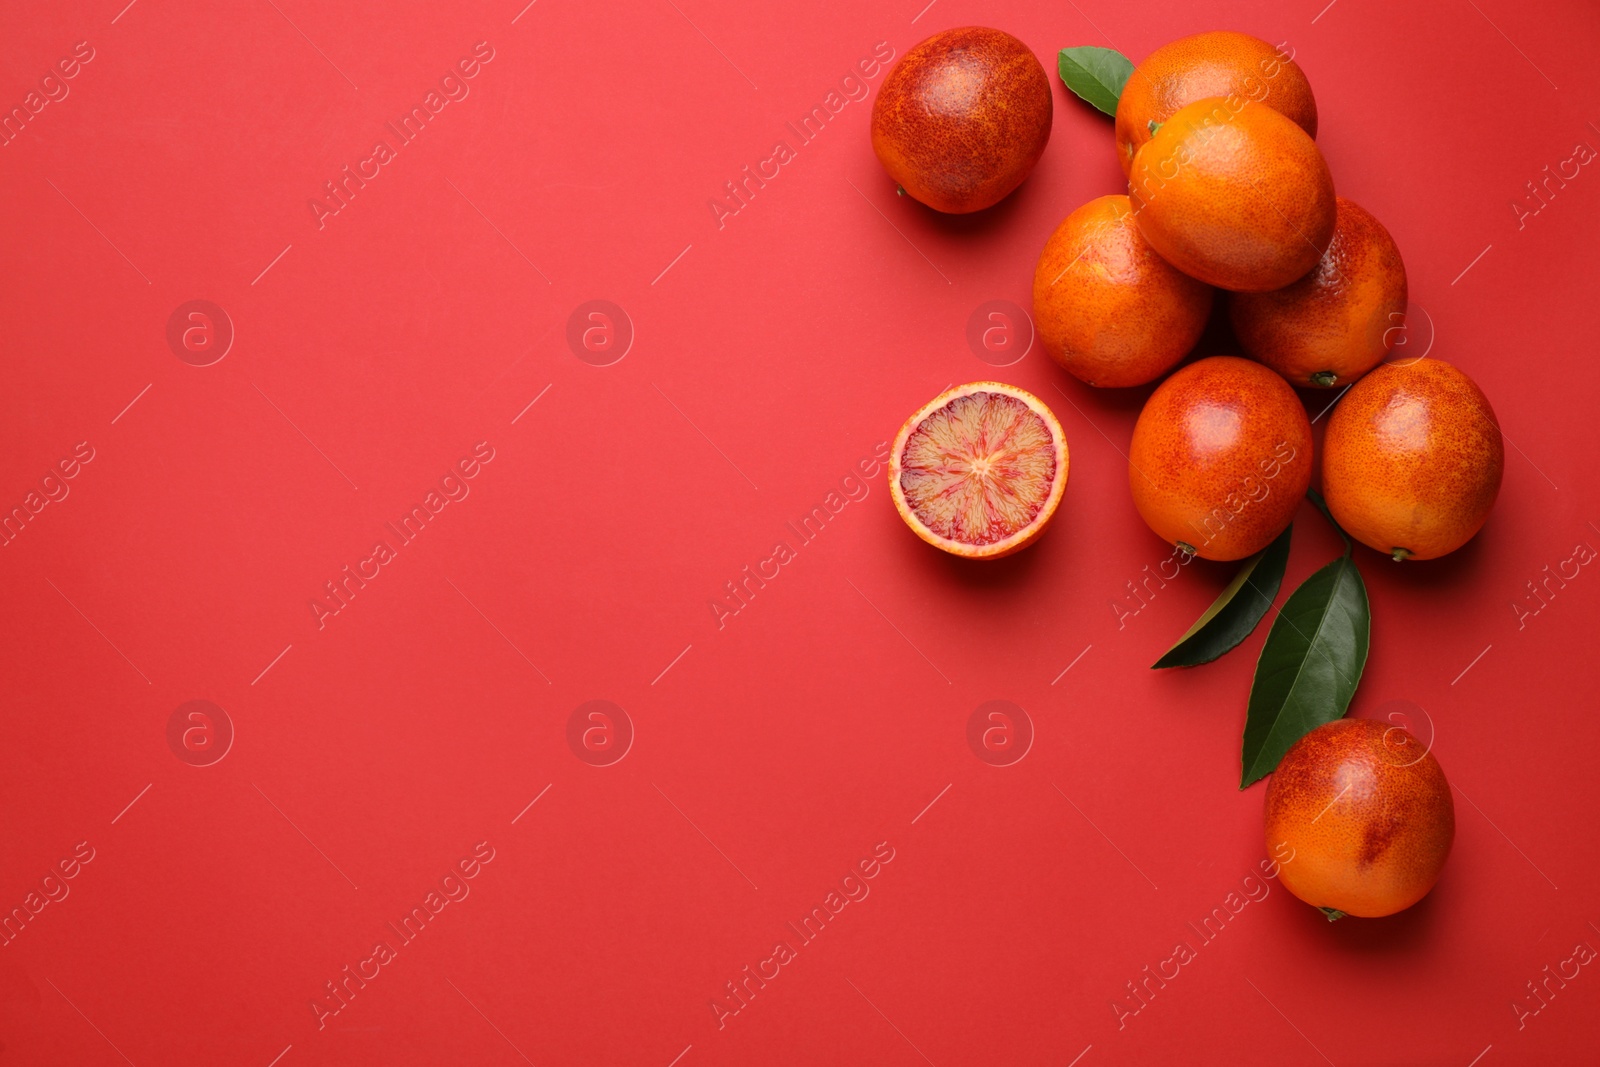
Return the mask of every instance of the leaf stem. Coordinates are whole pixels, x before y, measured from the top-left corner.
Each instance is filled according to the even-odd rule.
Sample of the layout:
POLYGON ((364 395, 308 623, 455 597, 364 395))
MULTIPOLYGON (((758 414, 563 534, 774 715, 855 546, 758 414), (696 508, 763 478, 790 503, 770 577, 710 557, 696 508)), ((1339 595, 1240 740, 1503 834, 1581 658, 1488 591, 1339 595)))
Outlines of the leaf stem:
POLYGON ((1334 518, 1331 513, 1323 496, 1314 488, 1308 487, 1306 491, 1306 496, 1323 514, 1332 527, 1339 533, 1345 544, 1345 556, 1350 556, 1353 550, 1353 545, 1351 539, 1334 518))

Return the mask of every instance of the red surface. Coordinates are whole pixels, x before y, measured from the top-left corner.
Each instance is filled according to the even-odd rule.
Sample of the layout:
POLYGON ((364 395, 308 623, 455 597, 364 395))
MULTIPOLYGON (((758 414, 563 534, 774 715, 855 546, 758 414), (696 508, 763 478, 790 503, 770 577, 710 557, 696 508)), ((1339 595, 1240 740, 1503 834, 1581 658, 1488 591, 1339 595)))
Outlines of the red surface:
MULTIPOLYGON (((1585 966, 1520 1023, 1513 1005, 1582 943, 1600 946, 1592 659, 1600 586, 1586 565, 1534 614, 1515 609, 1529 582, 1600 540, 1592 435, 1599 376, 1592 330, 1600 177, 1583 165, 1535 216, 1510 207, 1581 142, 1596 148, 1598 15, 1584 3, 1111 4, 753 5, 706 0, 403 5, 117 1, 14 6, 0 48, 0 101, 9 109, 82 40, 94 55, 0 152, 6 354, 0 398, 0 493, 16 506, 82 441, 93 454, 0 552, 7 745, 0 783, 0 906, 40 905, 0 954, 0 1027, 7 1062, 43 1064, 498 1064, 1145 1063, 1526 1064, 1594 1062, 1600 977, 1585 966), (984 216, 942 219, 895 195, 869 151, 864 92, 803 146, 787 130, 864 58, 975 20, 1018 34, 1052 70, 1059 46, 1110 42, 1135 57, 1182 33, 1227 26, 1290 42, 1314 85, 1336 187, 1378 215, 1397 239, 1441 355, 1482 384, 1513 444, 1498 509, 1475 542, 1439 564, 1400 567, 1362 552, 1376 621, 1355 715, 1407 700, 1458 792, 1456 850, 1435 893, 1399 918, 1331 925, 1271 882, 1243 882, 1263 858, 1261 788, 1236 789, 1245 693, 1264 630, 1223 662, 1185 673, 1146 669, 1228 578, 1201 563, 1121 611, 1109 606, 1168 555, 1133 512, 1121 454, 1145 391, 1095 393, 1032 353, 998 370, 967 347, 967 319, 986 300, 1026 304, 1038 248, 1072 207, 1121 186, 1109 123, 1056 88, 1054 138, 1031 181, 984 216), (1001 376, 1054 405, 1072 444, 1072 478, 1054 528, 1028 552, 984 567, 943 558, 902 527, 878 475, 852 480, 907 414, 951 382, 1001 376), (320 228, 308 203, 483 40, 494 55, 437 115, 320 228), (595 298, 624 307, 637 336, 609 367, 579 361, 565 339, 569 314, 595 298), (168 317, 196 298, 223 307, 237 335, 219 363, 195 367, 168 348, 168 317), (968 748, 968 719, 991 699, 1025 707, 1034 735, 1022 761, 997 768, 968 748), (568 718, 591 699, 625 708, 634 736, 620 762, 589 766, 569 744, 568 718), (223 707, 235 736, 219 763, 192 766, 167 739, 173 712, 194 699, 223 707), (481 442, 493 453, 410 545, 387 531, 481 442), (811 944, 789 929, 877 848, 892 858, 811 944), (784 138, 794 157, 722 226, 707 201, 784 138), (721 1029, 710 1003, 782 939, 796 954, 721 1029), (383 538, 396 552, 321 628, 309 603, 383 538), (1183 940, 1195 957, 1120 1028, 1114 1002, 1183 940), (474 873, 412 943, 389 929, 464 860, 474 873), (313 1002, 346 965, 378 970, 320 1030, 313 1002), (748 566, 779 571, 721 626, 710 604, 748 566), (1256 885, 1268 887, 1207 942, 1189 926, 1256 885), (808 544, 786 528, 833 494, 838 512, 808 544), (380 939, 397 945, 389 963, 363 965, 380 939)), ((1288 583, 1333 557, 1336 537, 1304 506, 1288 583)))

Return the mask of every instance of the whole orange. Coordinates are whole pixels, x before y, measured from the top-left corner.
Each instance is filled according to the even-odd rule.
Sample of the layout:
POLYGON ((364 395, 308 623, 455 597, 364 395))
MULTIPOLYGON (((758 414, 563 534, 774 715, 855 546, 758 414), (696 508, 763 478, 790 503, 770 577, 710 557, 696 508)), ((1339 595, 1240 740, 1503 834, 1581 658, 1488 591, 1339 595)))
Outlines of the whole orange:
POLYGON ((1213 289, 1179 272, 1154 252, 1138 230, 1126 195, 1104 195, 1071 212, 1047 241, 1036 267, 1033 290, 1034 315, 1044 349, 1060 366, 1092 386, 1113 387, 1141 385, 1158 378, 1188 354, 1203 331, 1213 302, 1213 289))
POLYGON ((1504 469, 1503 440, 1494 411, 1478 386, 1461 370, 1438 359, 1428 358, 1382 364, 1353 385, 1339 402, 1328 424, 1323 453, 1323 492, 1332 515, 1350 535, 1370 547, 1400 559, 1433 559, 1458 549, 1481 529, 1497 497, 1504 469))
POLYGON ((945 30, 916 45, 894 66, 881 87, 872 111, 871 134, 873 148, 888 174, 913 198, 943 213, 967 213, 990 207, 1015 189, 1029 175, 1043 153, 1050 134, 1053 103, 1050 82, 1037 58, 1022 41, 1002 31, 979 26, 945 30))
POLYGON ((1283 289, 1262 293, 1235 293, 1229 301, 1230 316, 1241 345, 1249 355, 1279 372, 1294 386, 1326 388, 1349 384, 1381 362, 1390 346, 1389 339, 1404 325, 1408 291, 1404 264, 1394 240, 1378 220, 1354 202, 1338 196, 1335 230, 1327 250, 1311 273, 1283 289))
POLYGON ((1115 129, 1118 157, 1125 173, 1130 172, 1135 154, 1151 137, 1151 124, 1162 125, 1181 108, 1202 98, 1235 96, 1264 104, 1288 117, 1314 138, 1317 131, 1317 107, 1305 73, 1286 52, 1250 35, 1228 31, 1212 31, 1183 38, 1159 47, 1138 65, 1123 88, 1116 111, 1115 129))
POLYGON ((1216 356, 1198 361, 1175 372, 1152 393, 1136 423, 1129 452, 1129 482, 1136 508, 1152 530, 1166 542, 1210 560, 1238 560, 1264 549, 1290 523, 1309 484, 1312 462, 1311 428, 1301 401, 1283 378, 1257 363, 1237 357, 1216 356))
POLYGON ((1434 886, 1451 849, 1455 825, 1452 792, 1437 759, 1403 728, 1368 719, 1340 719, 1311 730, 1288 750, 1271 778, 1265 797, 1265 839, 1270 853, 1292 850, 1281 863, 1279 879, 1297 898, 1327 911, 1363 917, 1387 916, 1415 904, 1434 886))
POLYGON ((1257 292, 1283 288, 1303 276, 1318 263, 1333 236, 1336 214, 1332 177, 1314 141, 1294 122, 1267 106, 1245 100, 1212 97, 1181 107, 1137 153, 1130 176, 1130 194, 1142 233, 1163 257, 1187 274, 1223 289, 1257 292))

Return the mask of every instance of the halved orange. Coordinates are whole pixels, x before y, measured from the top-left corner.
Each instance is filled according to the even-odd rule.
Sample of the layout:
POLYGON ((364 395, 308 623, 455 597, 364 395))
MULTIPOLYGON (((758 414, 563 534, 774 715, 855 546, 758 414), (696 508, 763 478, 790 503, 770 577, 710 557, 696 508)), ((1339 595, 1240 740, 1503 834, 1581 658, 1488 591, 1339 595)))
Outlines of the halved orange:
POLYGON ((1054 516, 1068 478, 1068 450, 1062 426, 1047 406, 1034 395, 1018 387, 995 382, 974 382, 948 389, 913 414, 896 436, 889 463, 890 494, 902 519, 923 540, 951 554, 971 559, 993 559, 1018 551, 1038 538, 1054 516))

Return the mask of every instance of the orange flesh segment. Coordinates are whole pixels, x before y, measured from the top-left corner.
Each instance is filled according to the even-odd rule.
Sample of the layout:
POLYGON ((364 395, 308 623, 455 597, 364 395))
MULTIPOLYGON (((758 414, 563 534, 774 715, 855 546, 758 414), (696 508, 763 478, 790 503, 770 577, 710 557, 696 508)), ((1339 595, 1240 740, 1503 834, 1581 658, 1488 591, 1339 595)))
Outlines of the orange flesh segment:
POLYGON ((927 416, 909 436, 903 449, 900 485, 907 504, 919 521, 933 533, 955 542, 978 546, 1000 542, 1035 522, 1046 502, 1056 475, 1055 440, 1042 417, 1020 399, 999 393, 976 392, 956 398, 927 416))

